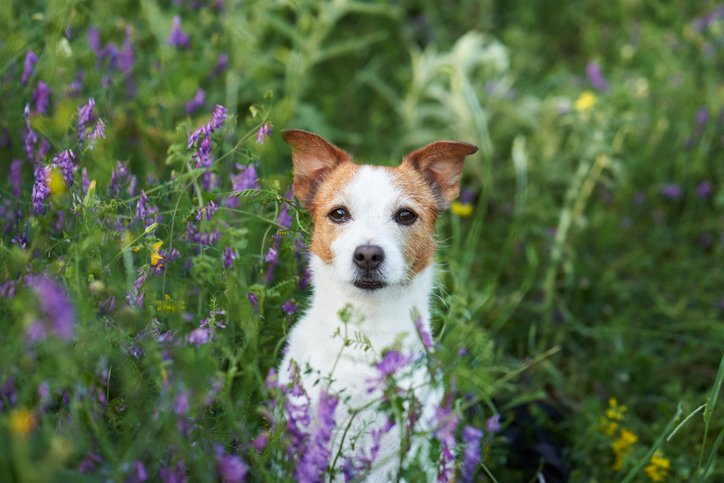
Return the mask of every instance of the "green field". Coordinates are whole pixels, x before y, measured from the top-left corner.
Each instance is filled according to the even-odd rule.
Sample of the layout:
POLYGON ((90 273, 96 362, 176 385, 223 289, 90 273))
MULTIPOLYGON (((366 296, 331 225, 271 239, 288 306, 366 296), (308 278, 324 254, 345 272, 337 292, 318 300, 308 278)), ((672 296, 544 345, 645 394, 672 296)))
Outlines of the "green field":
MULTIPOLYGON (((724 364, 724 5, 708 0, 521 1, 191 0, 4 0, 0 10, 0 481, 312 481, 343 476, 330 460, 312 477, 300 478, 299 465, 314 443, 310 434, 300 442, 289 429, 284 389, 267 381, 268 371, 279 363, 287 332, 303 311, 311 290, 306 269, 312 220, 293 196, 291 154, 278 132, 289 127, 317 132, 366 163, 394 165, 409 151, 439 139, 464 140, 481 148, 466 160, 461 199, 437 223, 439 283, 433 302, 435 351, 431 357, 449 392, 456 481, 656 481, 724 481, 724 407, 721 397, 724 364)), ((408 459, 399 476, 418 482, 425 467, 435 466, 444 445, 436 431, 428 454, 408 459)), ((405 397, 397 393, 386 407, 392 417, 404 417, 405 397)), ((347 478, 362 481, 366 472, 359 469, 347 478)))

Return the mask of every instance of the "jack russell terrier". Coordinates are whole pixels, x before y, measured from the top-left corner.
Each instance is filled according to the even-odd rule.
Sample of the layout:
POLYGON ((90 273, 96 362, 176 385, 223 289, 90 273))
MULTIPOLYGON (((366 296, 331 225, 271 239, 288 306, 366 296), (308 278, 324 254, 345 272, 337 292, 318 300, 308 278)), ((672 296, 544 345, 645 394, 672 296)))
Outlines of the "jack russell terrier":
MULTIPOLYGON (((335 412, 336 429, 332 437, 330 466, 338 449, 344 454, 371 444, 372 432, 385 425, 386 417, 375 408, 375 401, 381 399, 382 389, 371 390, 370 381, 380 376, 375 366, 386 349, 394 348, 401 353, 426 353, 420 334, 430 334, 430 302, 435 272, 433 256, 436 247, 434 229, 436 218, 458 196, 464 158, 479 149, 465 142, 439 141, 412 152, 396 168, 354 164, 350 155, 317 135, 303 130, 286 130, 281 134, 292 150, 295 195, 314 218, 314 229, 310 249, 310 266, 314 291, 309 308, 289 333, 285 354, 279 372, 279 383, 288 384, 294 377, 289 367, 295 362, 302 383, 314 408, 321 390, 340 397, 335 412), (345 310, 354 313, 349 329, 362 344, 355 344, 345 337, 341 315, 345 310)), ((401 431, 389 431, 379 440, 376 461, 368 470, 366 481, 387 481, 395 478, 400 468, 401 431)), ((430 420, 442 397, 442 389, 434 386, 426 370, 421 368, 412 374, 407 383, 421 403, 420 421, 430 420)), ((338 475, 341 465, 339 461, 334 469, 338 475)))

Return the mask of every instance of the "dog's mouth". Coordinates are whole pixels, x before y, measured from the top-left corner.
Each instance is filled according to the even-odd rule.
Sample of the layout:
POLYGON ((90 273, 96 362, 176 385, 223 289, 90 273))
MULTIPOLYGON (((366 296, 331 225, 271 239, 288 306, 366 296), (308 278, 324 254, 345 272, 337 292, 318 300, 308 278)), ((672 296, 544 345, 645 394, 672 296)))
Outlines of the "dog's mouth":
POLYGON ((372 291, 380 289, 386 287, 387 283, 375 277, 363 277, 356 279, 353 283, 355 287, 368 291, 372 291))

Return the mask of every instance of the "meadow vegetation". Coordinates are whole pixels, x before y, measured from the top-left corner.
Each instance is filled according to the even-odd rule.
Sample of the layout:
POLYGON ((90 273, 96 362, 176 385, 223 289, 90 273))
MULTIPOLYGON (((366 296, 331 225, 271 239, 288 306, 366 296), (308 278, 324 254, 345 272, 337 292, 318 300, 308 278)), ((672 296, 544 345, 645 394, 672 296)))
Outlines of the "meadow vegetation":
MULTIPOLYGON (((424 466, 438 465, 439 480, 480 481, 612 481, 723 481, 724 409, 719 402, 724 366, 724 6, 711 1, 591 0, 438 2, 333 0, 265 1, 219 0, 8 0, 0 3, 0 394, 0 481, 315 481, 333 473, 332 461, 344 462, 344 479, 360 481, 375 454, 324 455, 325 435, 312 434, 285 398, 294 387, 280 387, 273 376, 289 329, 304 308, 310 289, 306 264, 311 222, 291 193, 291 158, 278 130, 292 127, 316 131, 365 162, 394 165, 408 151, 439 139, 461 139, 482 147, 466 164, 461 197, 438 223, 439 288, 433 301, 432 365, 449 389, 428 454, 409 460, 401 475, 415 482, 424 466)), ((391 424, 405 424, 405 394, 395 390, 395 373, 408 359, 380 361, 391 424)))

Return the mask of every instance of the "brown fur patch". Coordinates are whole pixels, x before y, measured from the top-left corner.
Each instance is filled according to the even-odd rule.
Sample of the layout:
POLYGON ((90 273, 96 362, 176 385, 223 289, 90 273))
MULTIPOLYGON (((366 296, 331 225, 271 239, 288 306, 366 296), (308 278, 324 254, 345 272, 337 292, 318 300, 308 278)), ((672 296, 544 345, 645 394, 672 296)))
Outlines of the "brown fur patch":
POLYGON ((333 258, 331 246, 341 226, 332 222, 327 216, 329 211, 333 209, 332 202, 346 184, 348 184, 361 167, 350 162, 340 164, 325 177, 323 182, 319 184, 313 198, 307 207, 312 214, 315 225, 310 249, 326 263, 330 263, 333 258))
POLYGON ((430 186, 420 173, 405 163, 395 168, 386 168, 393 178, 393 182, 414 201, 416 206, 412 207, 418 216, 418 221, 406 228, 407 234, 405 241, 404 253, 408 267, 410 278, 416 275, 431 264, 436 247, 434 236, 434 227, 438 214, 437 199, 430 186))

